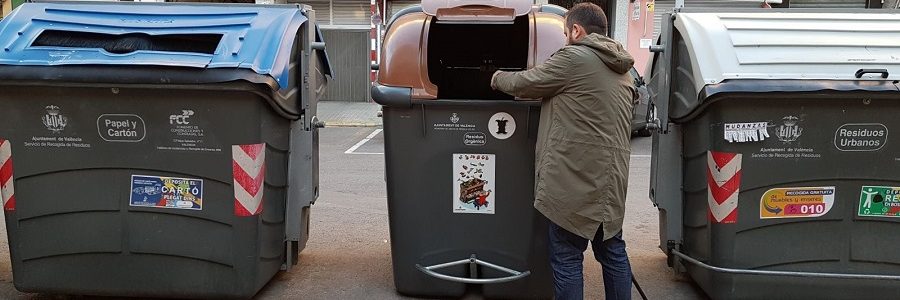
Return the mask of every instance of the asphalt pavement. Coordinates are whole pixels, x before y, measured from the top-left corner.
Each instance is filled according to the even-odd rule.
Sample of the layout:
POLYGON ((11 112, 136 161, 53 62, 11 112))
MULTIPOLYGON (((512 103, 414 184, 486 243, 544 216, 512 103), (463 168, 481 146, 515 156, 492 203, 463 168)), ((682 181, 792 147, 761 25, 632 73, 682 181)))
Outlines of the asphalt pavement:
MULTIPOLYGON (((321 196, 313 207, 311 219, 311 236, 306 249, 301 253, 299 265, 290 271, 280 273, 257 295, 257 299, 412 299, 398 295, 393 286, 386 192, 384 177, 383 134, 378 127, 329 127, 321 130, 320 151, 321 196)), ((658 213, 647 198, 650 166, 650 138, 637 138, 632 141, 632 155, 624 234, 634 273, 649 299, 704 299, 703 293, 689 279, 675 275, 666 265, 665 256, 658 247, 658 213)), ((13 288, 5 226, 1 226, 0 235, 0 299, 111 299, 73 296, 23 294, 13 288)), ((585 265, 585 299, 602 299, 603 285, 599 266, 588 249, 585 265)), ((469 295, 466 299, 480 299, 479 295, 469 295)), ((635 290, 634 299, 640 299, 635 290)))

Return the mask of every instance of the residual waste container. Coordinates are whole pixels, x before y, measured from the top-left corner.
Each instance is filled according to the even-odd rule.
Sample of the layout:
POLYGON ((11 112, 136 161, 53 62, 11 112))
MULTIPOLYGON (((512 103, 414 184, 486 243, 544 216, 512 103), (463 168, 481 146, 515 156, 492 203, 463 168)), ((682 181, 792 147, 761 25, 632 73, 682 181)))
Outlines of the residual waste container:
POLYGON ((386 177, 395 288, 402 294, 431 297, 458 297, 469 291, 480 290, 486 298, 552 298, 553 288, 547 253, 547 220, 533 208, 534 149, 540 110, 539 101, 520 101, 490 88, 490 80, 494 70, 523 70, 544 61, 564 44, 562 8, 554 6, 533 6, 531 1, 507 1, 499 8, 496 1, 470 1, 454 2, 425 0, 422 5, 405 9, 394 16, 386 30, 377 80, 372 89, 372 99, 383 105, 386 163, 386 177))
POLYGON ((736 12, 694 11, 687 9, 664 18, 661 38, 654 55, 650 87, 661 130, 653 138, 651 197, 660 210, 660 247, 668 254, 670 266, 687 273, 713 299, 888 299, 900 294, 900 258, 892 254, 900 245, 892 233, 900 228, 900 177, 891 171, 900 164, 900 145, 888 132, 900 128, 896 115, 900 112, 900 58, 900 31, 900 14, 865 11, 826 12, 757 10, 736 12))
POLYGON ((312 9, 302 6, 120 3, 114 2, 25 3, 0 23, 0 152, 3 199, 15 287, 20 291, 71 294, 195 298, 250 298, 278 272, 296 263, 298 252, 306 245, 310 208, 318 190, 316 104, 330 72, 312 9))

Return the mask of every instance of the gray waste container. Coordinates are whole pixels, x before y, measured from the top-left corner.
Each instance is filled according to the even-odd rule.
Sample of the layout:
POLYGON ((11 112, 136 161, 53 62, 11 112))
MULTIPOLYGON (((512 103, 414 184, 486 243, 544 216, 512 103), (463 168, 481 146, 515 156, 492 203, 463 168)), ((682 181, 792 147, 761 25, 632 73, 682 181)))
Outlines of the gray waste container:
POLYGON ((491 8, 487 6, 435 8, 436 0, 397 13, 386 30, 378 79, 371 91, 373 99, 383 105, 386 163, 386 177, 395 288, 402 294, 425 297, 459 297, 468 292, 481 292, 486 298, 545 299, 553 297, 552 278, 547 257, 547 220, 534 209, 534 149, 540 110, 538 101, 516 101, 510 96, 490 90, 490 78, 494 69, 522 70, 546 59, 564 44, 561 9, 549 6, 533 8, 530 1, 508 2, 513 8, 491 8), (536 25, 540 38, 531 37, 536 25), (422 31, 428 29, 427 40, 422 40, 422 31))
POLYGON ((72 294, 196 298, 251 298, 275 273, 294 264, 308 237, 309 207, 317 192, 317 156, 316 103, 330 70, 311 10, 300 6, 285 6, 61 2, 24 4, 0 24, 0 138, 4 204, 14 282, 19 291, 72 294))
POLYGON ((895 57, 900 49, 900 32, 889 28, 900 28, 900 15, 867 11, 848 13, 822 13, 758 10, 735 13, 686 11, 664 18, 660 46, 656 46, 650 84, 662 129, 653 138, 651 197, 660 210, 660 246, 669 256, 669 265, 688 274, 713 299, 891 299, 900 293, 900 258, 890 253, 900 248, 900 240, 892 235, 900 226, 900 178, 892 171, 900 162, 900 144, 888 131, 900 128, 896 115, 900 112, 900 61, 895 57))

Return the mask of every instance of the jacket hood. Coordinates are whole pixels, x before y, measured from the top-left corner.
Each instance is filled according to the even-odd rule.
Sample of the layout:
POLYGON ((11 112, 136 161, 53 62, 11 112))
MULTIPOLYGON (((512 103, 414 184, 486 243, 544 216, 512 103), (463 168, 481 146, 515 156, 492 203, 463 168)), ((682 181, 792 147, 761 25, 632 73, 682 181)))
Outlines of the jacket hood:
POLYGON ((614 40, 602 35, 596 33, 592 33, 574 44, 590 47, 598 57, 612 70, 620 74, 626 74, 634 64, 634 59, 622 46, 614 40))

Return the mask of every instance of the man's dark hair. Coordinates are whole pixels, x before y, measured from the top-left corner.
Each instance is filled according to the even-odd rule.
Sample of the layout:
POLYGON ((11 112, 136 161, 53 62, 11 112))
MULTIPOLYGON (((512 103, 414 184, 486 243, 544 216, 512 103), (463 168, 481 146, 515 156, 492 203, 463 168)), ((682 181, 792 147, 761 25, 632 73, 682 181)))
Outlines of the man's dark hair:
POLYGON ((575 5, 566 13, 566 27, 570 30, 572 29, 574 24, 578 24, 584 28, 587 34, 597 33, 603 35, 607 35, 608 27, 607 17, 601 7, 595 4, 587 2, 583 2, 575 5))

